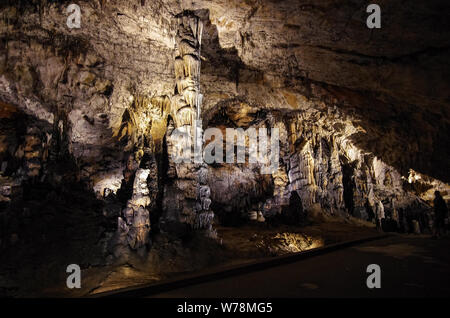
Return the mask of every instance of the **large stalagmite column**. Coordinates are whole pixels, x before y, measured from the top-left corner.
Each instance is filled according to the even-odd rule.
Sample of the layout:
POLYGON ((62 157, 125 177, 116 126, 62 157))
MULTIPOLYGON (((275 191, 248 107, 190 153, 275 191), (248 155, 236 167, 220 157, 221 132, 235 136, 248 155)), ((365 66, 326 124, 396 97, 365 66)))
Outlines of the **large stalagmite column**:
POLYGON ((184 148, 188 147, 193 149, 187 160, 175 164, 176 176, 176 191, 178 196, 181 192, 182 199, 178 208, 179 221, 188 225, 195 229, 206 229, 208 234, 213 234, 211 223, 214 215, 210 209, 210 189, 207 185, 207 167, 194 152, 194 142, 200 142, 197 148, 202 149, 201 138, 196 138, 201 128, 201 108, 203 96, 200 92, 200 55, 203 24, 199 17, 189 11, 185 11, 177 15, 177 28, 174 65, 176 82, 175 95, 172 99, 172 115, 177 132, 181 132, 189 137, 182 140, 175 139, 173 134, 168 134, 168 143, 173 149, 168 152, 174 153, 174 148, 184 148), (188 140, 188 145, 180 145, 188 140))

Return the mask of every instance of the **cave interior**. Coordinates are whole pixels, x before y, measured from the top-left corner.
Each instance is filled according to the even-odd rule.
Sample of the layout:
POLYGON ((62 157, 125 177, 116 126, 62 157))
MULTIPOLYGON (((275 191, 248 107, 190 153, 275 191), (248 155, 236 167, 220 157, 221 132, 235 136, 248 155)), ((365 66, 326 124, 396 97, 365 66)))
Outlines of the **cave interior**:
MULTIPOLYGON (((282 255, 377 233, 377 216, 382 205, 384 213, 381 231, 431 235, 435 191, 439 191, 446 202, 450 199, 449 139, 450 119, 449 60, 450 32, 436 32, 450 29, 449 5, 447 1, 377 1, 384 11, 381 29, 368 29, 366 6, 359 1, 305 0, 156 1, 80 0, 81 26, 71 28, 67 22, 69 1, 4 1, 0 4, 0 252, 0 295, 35 295, 68 293, 55 287, 64 278, 66 264, 79 264, 89 281, 77 295, 165 279, 174 274, 200 270, 220 264, 282 255), (249 138, 228 150, 227 138, 233 129, 267 131, 271 144, 277 143, 276 168, 266 172, 261 161, 250 162, 249 138), (178 151, 186 141, 177 137, 180 131, 190 138, 210 130, 222 133, 223 138, 200 138, 200 148, 215 145, 213 156, 222 159, 212 163, 192 160, 177 162, 178 151), (245 155, 244 161, 229 163, 225 160, 229 152, 237 157, 241 150, 245 155)), ((275 152, 272 148, 265 154, 268 159, 275 152)))

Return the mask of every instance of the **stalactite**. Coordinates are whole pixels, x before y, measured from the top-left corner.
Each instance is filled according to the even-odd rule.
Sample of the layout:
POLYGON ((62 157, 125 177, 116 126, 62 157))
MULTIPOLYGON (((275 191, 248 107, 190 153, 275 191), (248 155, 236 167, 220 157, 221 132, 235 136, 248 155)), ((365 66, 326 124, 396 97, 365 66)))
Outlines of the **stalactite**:
POLYGON ((186 79, 178 80, 176 84, 177 86, 177 90, 178 94, 184 94, 182 93, 186 90, 195 91, 196 87, 195 86, 195 82, 193 79, 189 78, 184 78, 186 79))
POLYGON ((151 99, 151 103, 154 108, 158 109, 158 110, 162 117, 164 115, 162 114, 166 114, 169 112, 171 103, 171 99, 167 96, 156 96, 158 97, 154 97, 151 99))
POLYGON ((188 54, 183 56, 184 68, 184 72, 185 76, 190 78, 197 79, 200 73, 200 62, 195 56, 188 54))
POLYGON ((176 79, 184 79, 185 75, 185 68, 183 59, 179 57, 176 57, 174 62, 175 74, 176 79))
POLYGON ((191 108, 195 109, 197 108, 198 94, 196 91, 185 90, 183 93, 183 95, 184 99, 191 108))

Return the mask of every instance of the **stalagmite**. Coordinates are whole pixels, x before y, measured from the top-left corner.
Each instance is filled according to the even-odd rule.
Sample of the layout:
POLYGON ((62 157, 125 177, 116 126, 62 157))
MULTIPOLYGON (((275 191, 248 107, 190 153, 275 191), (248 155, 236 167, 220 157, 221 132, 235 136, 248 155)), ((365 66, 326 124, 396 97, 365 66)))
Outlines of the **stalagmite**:
POLYGON ((151 203, 147 181, 150 171, 149 169, 138 169, 135 175, 135 179, 133 185, 133 193, 132 198, 128 200, 126 208, 122 212, 122 216, 119 217, 118 228, 119 232, 126 235, 126 239, 129 246, 133 249, 138 249, 144 247, 149 243, 150 221, 150 217, 147 208, 151 203))
MULTIPOLYGON (((193 139, 197 134, 197 126, 200 119, 203 96, 200 92, 200 50, 202 31, 202 21, 190 11, 185 11, 177 16, 178 29, 176 38, 175 59, 176 95, 172 100, 172 114, 176 128, 183 128, 194 143, 193 139)), ((175 165, 169 161, 169 166, 175 166, 178 179, 176 183, 175 196, 181 195, 184 199, 177 208, 180 222, 189 224, 192 228, 206 230, 207 235, 211 236, 215 235, 211 225, 215 214, 210 209, 211 204, 210 189, 206 184, 207 180, 207 170, 204 163, 194 163, 194 157, 192 153, 190 162, 183 162, 175 165), (194 204, 188 203, 191 199, 195 200, 194 204)), ((166 143, 170 146, 169 153, 176 153, 182 145, 168 133, 166 143)), ((173 204, 166 201, 164 205, 166 210, 173 204)))

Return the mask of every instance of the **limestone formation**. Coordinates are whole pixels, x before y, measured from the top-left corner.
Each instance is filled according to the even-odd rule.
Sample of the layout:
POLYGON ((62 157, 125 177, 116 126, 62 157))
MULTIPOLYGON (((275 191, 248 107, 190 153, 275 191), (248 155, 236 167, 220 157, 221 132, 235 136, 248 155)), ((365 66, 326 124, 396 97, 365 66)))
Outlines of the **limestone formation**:
POLYGON ((235 214, 244 222, 250 217, 267 223, 289 210, 290 202, 300 200, 303 214, 321 213, 367 218, 369 207, 381 199, 387 211, 403 208, 416 211, 429 211, 435 189, 449 199, 448 94, 449 78, 448 57, 449 33, 435 31, 447 27, 448 19, 428 18, 446 7, 431 1, 416 1, 405 8, 401 1, 394 1, 383 12, 383 19, 396 23, 376 31, 366 29, 364 8, 358 4, 325 0, 313 5, 304 5, 296 1, 184 1, 162 0, 132 4, 122 1, 79 1, 83 16, 81 29, 67 29, 64 1, 20 1, 18 6, 11 1, 0 5, 0 135, 1 201, 5 203, 5 228, 10 229, 13 205, 21 203, 22 190, 30 186, 50 185, 57 189, 73 182, 94 193, 101 201, 115 200, 121 211, 108 213, 124 237, 123 243, 137 249, 147 245, 150 227, 172 234, 197 229, 209 229, 213 220, 233 223, 235 214), (172 156, 181 145, 172 135, 176 128, 183 130, 193 139, 200 118, 203 127, 230 128, 280 128, 280 162, 277 172, 261 176, 258 164, 241 163, 233 165, 173 162, 172 156))
MULTIPOLYGON (((368 2, 339 0, 175 0, 97 1, 1 0, 0 5, 0 296, 37 296, 63 288, 63 297, 82 295, 170 278, 170 274, 199 270, 226 262, 292 253, 374 233, 374 215, 383 205, 386 230, 429 235, 433 229, 433 192, 440 191, 447 204, 450 199, 450 33, 449 0, 381 1, 382 29, 368 29, 366 23, 368 2), (200 128, 211 128, 227 137, 227 129, 244 131, 266 129, 272 138, 271 127, 279 130, 277 168, 262 174, 263 163, 249 160, 251 137, 245 137, 245 145, 229 147, 228 154, 245 153, 245 159, 235 163, 203 161, 194 151, 220 143, 220 138, 198 138, 200 128), (79 264, 82 270, 82 289, 65 289, 65 270, 68 264, 79 264), (81 8, 81 28, 67 26, 67 6, 73 2, 81 8)), ((226 138, 222 155, 216 148, 210 157, 227 159, 226 138)), ((263 159, 271 158, 277 151, 269 148, 263 159)))
POLYGON ((122 216, 118 220, 118 226, 119 232, 126 234, 127 242, 132 249, 138 249, 144 247, 149 243, 150 221, 149 212, 147 208, 150 206, 151 201, 149 195, 149 190, 147 186, 147 180, 151 169, 144 169, 140 168, 136 172, 134 181, 132 198, 128 202, 122 212, 122 216))
POLYGON ((177 29, 174 66, 175 70, 176 94, 172 99, 172 114, 174 121, 174 127, 178 132, 182 131, 187 137, 181 141, 176 139, 173 134, 173 128, 167 131, 167 140, 169 155, 169 164, 174 170, 177 179, 174 185, 167 188, 165 194, 167 200, 172 200, 171 197, 180 197, 181 201, 178 206, 174 207, 166 201, 164 205, 166 218, 168 215, 179 214, 178 220, 196 230, 206 230, 207 235, 213 236, 212 223, 215 214, 211 211, 210 188, 206 183, 207 179, 207 168, 205 164, 197 159, 194 152, 194 147, 202 148, 202 143, 195 145, 201 124, 201 110, 203 96, 200 92, 200 55, 203 24, 199 17, 189 11, 185 11, 176 16, 177 29), (188 148, 192 151, 182 163, 173 163, 173 156, 180 153, 180 148, 188 148), (174 209, 176 211, 168 211, 174 209))

